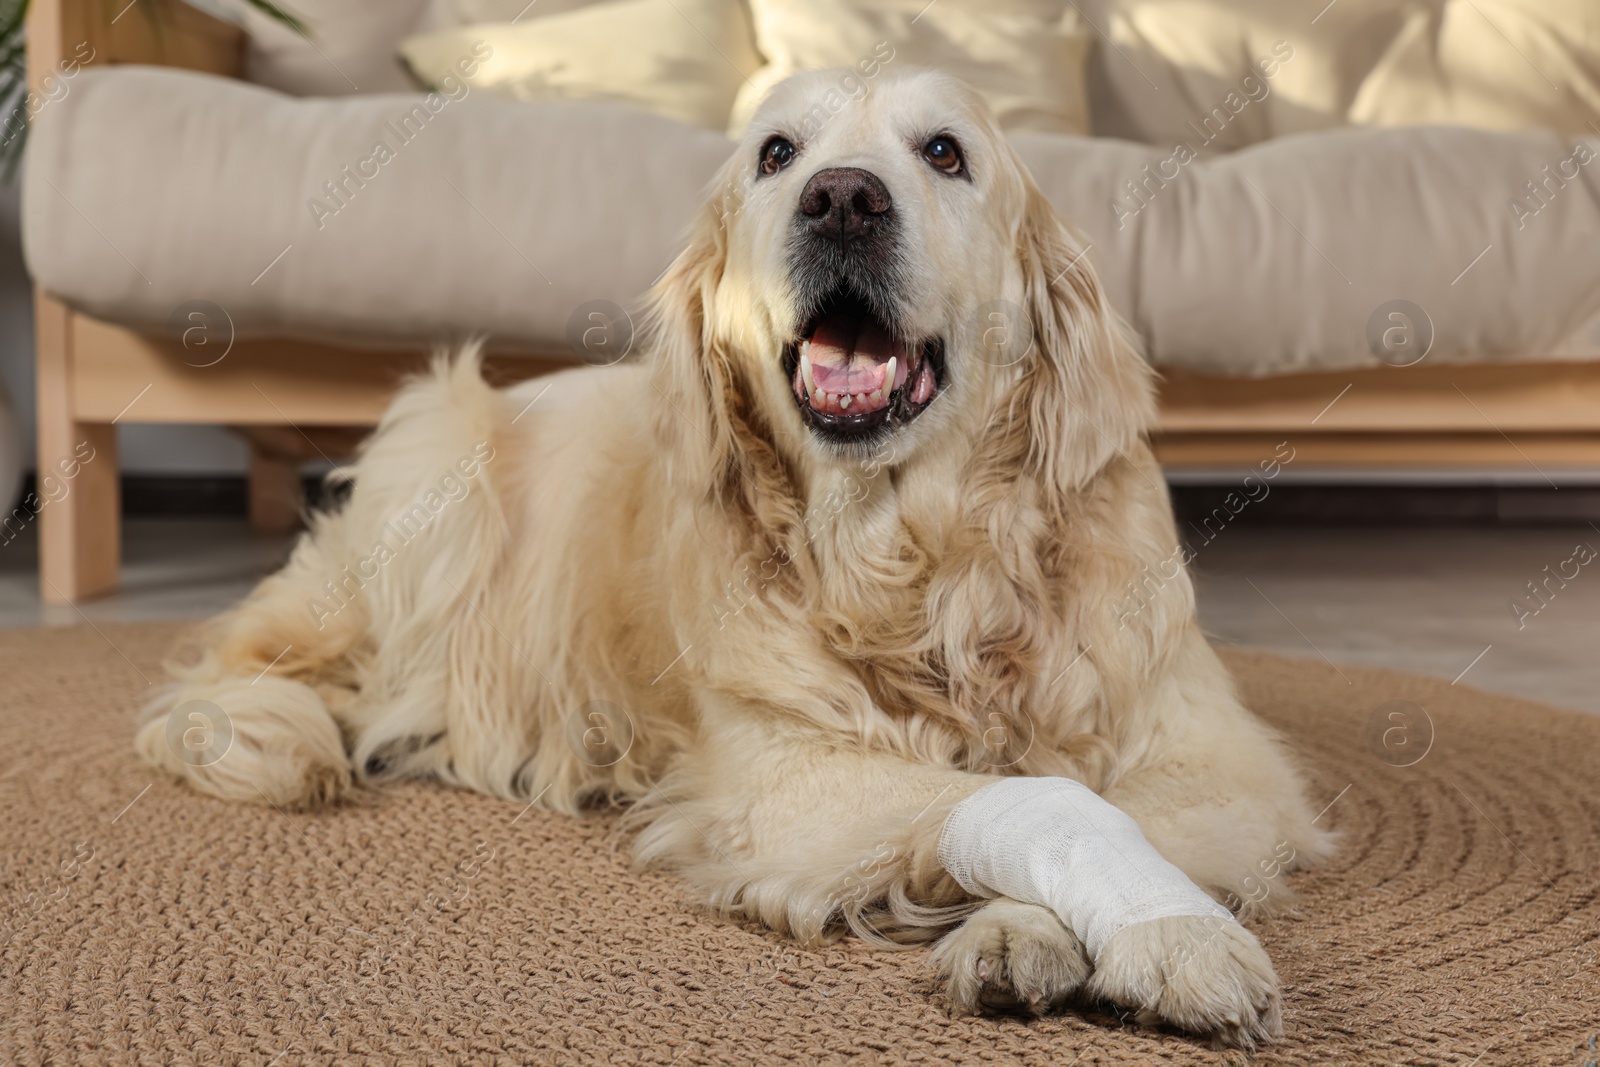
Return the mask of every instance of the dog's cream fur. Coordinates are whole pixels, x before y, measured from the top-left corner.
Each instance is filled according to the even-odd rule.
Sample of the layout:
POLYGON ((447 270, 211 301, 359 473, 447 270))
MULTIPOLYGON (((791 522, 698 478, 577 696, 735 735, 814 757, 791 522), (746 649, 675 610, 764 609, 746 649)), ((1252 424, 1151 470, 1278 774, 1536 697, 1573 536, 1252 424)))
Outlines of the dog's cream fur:
POLYGON ((1143 437, 1152 415, 1151 374, 1081 253, 971 92, 938 74, 887 76, 835 114, 814 104, 838 79, 826 73, 795 78, 775 91, 722 175, 687 248, 656 286, 644 359, 612 368, 574 370, 498 392, 485 385, 471 351, 403 390, 353 467, 354 493, 338 513, 317 515, 287 565, 211 628, 200 659, 182 668, 137 740, 145 759, 220 797, 288 806, 334 802, 367 780, 415 774, 568 813, 593 800, 630 802, 642 859, 672 864, 704 900, 812 941, 846 926, 898 942, 944 936, 935 957, 957 1006, 1056 1006, 1080 989, 1187 1028, 1246 1043, 1277 1031, 1278 997, 1271 965, 1249 934, 1177 918, 1131 927, 1114 937, 1095 966, 1051 912, 1011 900, 967 901, 934 857, 943 814, 996 773, 1072 776, 1128 811, 1163 854, 1219 898, 1274 902, 1287 895, 1280 872, 1327 851, 1282 743, 1246 710, 1198 627, 1187 574, 1165 581, 1141 611, 1117 610, 1150 572, 1172 573, 1179 548, 1162 478, 1143 437), (783 240, 805 175, 830 165, 870 168, 893 192, 902 230, 907 319, 947 340, 948 380, 929 411, 866 455, 823 444, 803 425, 778 358, 800 315, 783 240), (167 713, 196 698, 224 708, 235 734, 227 756, 203 767, 179 759, 165 739, 167 713), (1028 312, 1035 350, 1011 367, 978 357, 981 305, 1002 299, 1028 312), (934 172, 915 149, 941 131, 965 146, 970 182, 934 172), (801 145, 794 165, 754 182, 759 146, 775 131, 801 145), (1019 741, 995 761, 994 730, 1019 741))

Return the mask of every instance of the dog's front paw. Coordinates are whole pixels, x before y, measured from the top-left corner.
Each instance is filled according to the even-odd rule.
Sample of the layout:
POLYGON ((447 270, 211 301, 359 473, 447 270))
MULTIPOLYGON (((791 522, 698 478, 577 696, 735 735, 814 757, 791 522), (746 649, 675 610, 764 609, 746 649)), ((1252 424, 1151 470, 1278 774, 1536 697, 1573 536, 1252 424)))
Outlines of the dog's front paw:
POLYGON ((1267 955, 1251 932, 1229 919, 1177 916, 1137 923, 1116 933, 1101 950, 1089 988, 1094 995, 1138 1010, 1140 1022, 1161 1021, 1192 1032, 1214 1036, 1225 1044, 1247 1047, 1282 1035, 1281 1002, 1277 978, 1267 955))
POLYGON ((932 959, 952 1004, 959 1011, 976 1014, 983 1011, 1039 1013, 1057 1008, 1084 983, 1091 966, 1081 941, 1048 909, 1002 897, 989 901, 935 946, 932 959))

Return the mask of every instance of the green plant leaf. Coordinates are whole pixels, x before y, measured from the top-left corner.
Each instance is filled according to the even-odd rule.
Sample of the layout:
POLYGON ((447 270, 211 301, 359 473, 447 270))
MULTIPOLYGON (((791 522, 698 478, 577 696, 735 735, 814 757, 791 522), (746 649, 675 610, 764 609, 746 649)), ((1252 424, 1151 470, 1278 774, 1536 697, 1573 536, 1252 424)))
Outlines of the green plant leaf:
POLYGON ((271 0, 245 0, 249 5, 271 18, 292 29, 309 40, 310 35, 305 25, 300 19, 286 11, 271 0))

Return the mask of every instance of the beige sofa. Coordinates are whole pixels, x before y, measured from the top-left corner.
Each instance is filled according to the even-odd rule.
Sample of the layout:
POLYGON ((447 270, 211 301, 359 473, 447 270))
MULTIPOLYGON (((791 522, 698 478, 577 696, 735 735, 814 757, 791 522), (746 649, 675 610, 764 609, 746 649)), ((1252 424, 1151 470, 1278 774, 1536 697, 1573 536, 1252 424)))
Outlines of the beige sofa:
MULTIPOLYGON (((253 513, 262 524, 292 520, 298 459, 343 453, 431 340, 491 331, 506 375, 525 375, 584 355, 572 342, 574 316, 599 301, 628 308, 670 260, 705 183, 734 147, 724 135, 615 105, 576 101, 516 102, 467 93, 428 110, 417 93, 297 97, 235 78, 247 68, 282 87, 330 94, 340 88, 329 72, 266 31, 247 49, 238 32, 172 0, 156 3, 163 23, 108 17, 96 0, 36 0, 30 22, 30 65, 36 82, 89 41, 95 60, 37 115, 24 176, 24 251, 39 288, 40 469, 89 443, 96 459, 75 465, 72 493, 42 513, 44 594, 53 601, 93 596, 116 583, 116 422, 207 422, 238 426, 253 439, 253 513), (394 142, 394 160, 377 168, 357 166, 375 139, 394 142)), ((1162 65, 1139 35, 1106 40, 1090 73, 1096 125, 1157 143, 1020 132, 1012 137, 1049 199, 1089 237, 1092 260, 1166 377, 1160 450, 1170 467, 1247 468, 1292 436, 1299 466, 1594 467, 1600 455, 1600 261, 1591 248, 1600 217, 1600 165, 1573 162, 1600 142, 1538 129, 1364 128, 1350 122, 1380 112, 1385 95, 1361 86, 1329 89, 1345 114, 1287 106, 1271 95, 1223 123, 1199 159, 1175 161, 1173 135, 1229 92, 1229 72, 1162 65)), ((392 42, 438 8, 408 0, 365 29, 365 53, 330 37, 338 71, 360 70, 367 85, 393 85, 392 42)), ((1411 22, 1376 20, 1396 51, 1411 22)))

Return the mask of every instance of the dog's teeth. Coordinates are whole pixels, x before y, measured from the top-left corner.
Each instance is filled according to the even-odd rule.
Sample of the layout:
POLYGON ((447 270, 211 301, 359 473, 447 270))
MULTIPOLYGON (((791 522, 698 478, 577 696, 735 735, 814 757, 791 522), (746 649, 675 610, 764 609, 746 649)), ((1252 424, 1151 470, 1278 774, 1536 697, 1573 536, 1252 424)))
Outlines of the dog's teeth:
POLYGON ((886 367, 886 372, 882 389, 885 396, 892 392, 895 386, 895 378, 897 367, 897 357, 891 356, 886 367))
POLYGON ((802 351, 800 359, 802 373, 808 398, 814 396, 816 392, 813 369, 808 356, 802 351))
POLYGON ((849 407, 853 398, 851 394, 844 393, 839 395, 839 404, 842 409, 848 410, 849 407))

